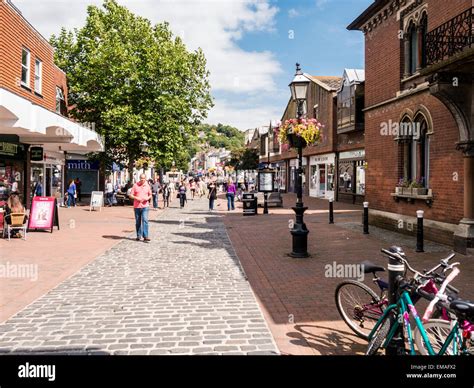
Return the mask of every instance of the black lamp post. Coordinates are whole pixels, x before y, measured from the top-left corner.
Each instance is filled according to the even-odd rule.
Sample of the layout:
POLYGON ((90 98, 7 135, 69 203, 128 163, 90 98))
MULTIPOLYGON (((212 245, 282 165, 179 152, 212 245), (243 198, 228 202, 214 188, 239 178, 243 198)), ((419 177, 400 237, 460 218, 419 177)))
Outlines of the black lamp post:
MULTIPOLYGON (((299 137, 294 134, 290 134, 290 144, 298 149, 297 189, 297 199, 296 206, 292 208, 294 210, 296 219, 293 228, 291 229, 292 239, 292 251, 289 256, 296 258, 304 258, 309 256, 307 249, 307 236, 309 232, 303 220, 304 214, 308 207, 304 207, 302 196, 303 191, 302 184, 302 151, 306 144, 303 138, 299 137)), ((299 122, 303 117, 304 113, 303 109, 306 98, 308 86, 310 82, 303 74, 299 65, 297 62, 295 77, 289 86, 292 94, 292 99, 297 103, 297 118, 299 122)))

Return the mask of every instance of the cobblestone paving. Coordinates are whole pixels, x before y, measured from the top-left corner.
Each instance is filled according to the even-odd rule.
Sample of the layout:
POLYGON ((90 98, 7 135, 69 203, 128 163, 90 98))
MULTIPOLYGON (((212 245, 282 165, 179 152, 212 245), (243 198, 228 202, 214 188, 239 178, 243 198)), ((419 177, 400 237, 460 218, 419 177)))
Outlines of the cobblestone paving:
POLYGON ((186 209, 170 208, 150 223, 151 243, 137 242, 131 239, 124 240, 69 279, 0 326, 0 353, 81 354, 138 354, 142 355, 187 354, 278 354, 277 348, 229 240, 224 225, 217 215, 205 211, 207 203, 203 200, 188 201, 186 209))

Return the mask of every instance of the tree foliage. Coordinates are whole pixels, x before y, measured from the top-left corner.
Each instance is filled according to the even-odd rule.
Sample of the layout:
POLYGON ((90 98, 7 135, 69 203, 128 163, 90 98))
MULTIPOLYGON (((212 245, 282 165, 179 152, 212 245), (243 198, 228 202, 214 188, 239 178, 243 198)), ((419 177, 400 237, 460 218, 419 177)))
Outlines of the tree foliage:
POLYGON ((258 150, 247 148, 243 148, 237 149, 231 152, 231 158, 228 164, 234 167, 235 170, 256 170, 258 166, 259 157, 258 150))
POLYGON ((105 157, 116 162, 132 162, 147 155, 163 166, 168 165, 180 155, 186 154, 195 141, 199 124, 207 116, 207 112, 212 106, 206 61, 202 50, 189 52, 179 37, 174 37, 167 23, 153 25, 146 19, 135 15, 114 0, 105 0, 102 7, 89 6, 85 26, 73 31, 67 31, 63 28, 57 37, 53 35, 50 40, 55 50, 55 61, 68 75, 69 101, 72 116, 81 122, 94 123, 98 132, 104 137, 107 152, 105 157), (143 142, 149 143, 149 151, 145 154, 140 147, 143 142))
POLYGON ((244 133, 234 127, 227 125, 219 124, 217 125, 202 124, 198 128, 198 132, 200 136, 199 140, 201 144, 205 144, 208 147, 217 149, 224 148, 230 151, 242 148, 244 144, 244 133))

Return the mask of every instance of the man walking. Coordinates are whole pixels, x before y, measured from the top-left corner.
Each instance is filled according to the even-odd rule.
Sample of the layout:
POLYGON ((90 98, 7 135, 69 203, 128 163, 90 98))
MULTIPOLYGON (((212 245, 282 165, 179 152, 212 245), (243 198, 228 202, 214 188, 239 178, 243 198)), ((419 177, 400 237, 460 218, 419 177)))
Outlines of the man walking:
POLYGON ((159 208, 158 201, 159 195, 160 189, 161 191, 161 186, 159 182, 159 178, 155 178, 155 180, 150 182, 151 184, 152 182, 151 186, 153 199, 153 206, 154 210, 158 210, 159 208))
POLYGON ((106 183, 106 195, 107 205, 108 207, 112 207, 113 203, 113 198, 114 190, 113 185, 110 180, 109 178, 106 183))
POLYGON ((134 185, 131 190, 130 199, 134 199, 134 209, 136 224, 137 241, 140 241, 142 235, 145 242, 149 242, 150 240, 148 237, 148 220, 149 202, 152 197, 152 192, 150 186, 147 182, 145 174, 140 174, 140 181, 135 184, 134 185))

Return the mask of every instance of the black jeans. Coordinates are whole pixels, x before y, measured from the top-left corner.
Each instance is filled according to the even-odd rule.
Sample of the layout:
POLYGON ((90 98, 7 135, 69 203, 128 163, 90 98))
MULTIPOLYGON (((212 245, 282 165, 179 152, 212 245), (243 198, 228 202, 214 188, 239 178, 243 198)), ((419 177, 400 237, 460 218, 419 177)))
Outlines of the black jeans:
POLYGON ((213 210, 214 208, 214 203, 215 199, 214 197, 210 197, 209 200, 209 210, 213 210))

